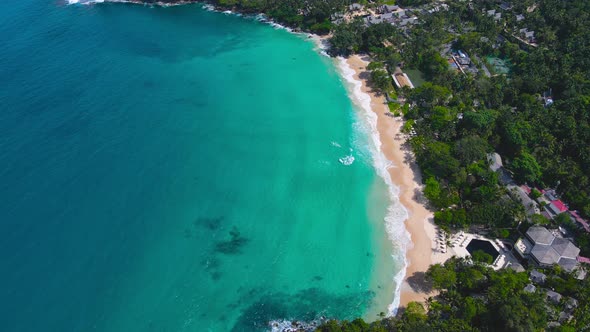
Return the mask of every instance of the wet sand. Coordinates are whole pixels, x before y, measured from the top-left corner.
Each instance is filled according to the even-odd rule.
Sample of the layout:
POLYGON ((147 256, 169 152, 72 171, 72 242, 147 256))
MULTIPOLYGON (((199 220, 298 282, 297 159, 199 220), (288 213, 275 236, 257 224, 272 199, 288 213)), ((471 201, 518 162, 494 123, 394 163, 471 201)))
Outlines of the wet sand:
POLYGON ((385 97, 374 93, 367 84, 368 73, 365 69, 369 62, 367 56, 353 55, 347 59, 348 66, 356 72, 355 79, 362 81, 362 91, 368 94, 371 98, 371 107, 377 116, 377 127, 382 145, 381 149, 387 159, 395 165, 388 170, 394 184, 400 188, 400 202, 408 211, 409 217, 405 222, 406 228, 410 234, 412 243, 406 252, 407 262, 406 273, 401 289, 400 308, 405 307, 410 301, 424 301, 434 293, 430 293, 428 285, 423 279, 424 273, 432 263, 444 261, 448 255, 435 254, 435 242, 436 230, 432 220, 432 214, 425 206, 426 201, 422 194, 421 173, 407 144, 405 135, 400 132, 404 121, 400 118, 393 118, 387 105, 385 97))

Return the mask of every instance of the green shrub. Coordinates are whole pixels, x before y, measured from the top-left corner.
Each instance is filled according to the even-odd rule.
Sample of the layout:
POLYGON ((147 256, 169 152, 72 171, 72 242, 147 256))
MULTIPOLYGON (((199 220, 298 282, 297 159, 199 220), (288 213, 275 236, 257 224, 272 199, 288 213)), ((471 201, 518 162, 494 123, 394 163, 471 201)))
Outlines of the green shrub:
POLYGON ((493 262, 493 256, 481 250, 475 250, 471 255, 472 259, 477 262, 480 262, 488 264, 492 264, 493 262))

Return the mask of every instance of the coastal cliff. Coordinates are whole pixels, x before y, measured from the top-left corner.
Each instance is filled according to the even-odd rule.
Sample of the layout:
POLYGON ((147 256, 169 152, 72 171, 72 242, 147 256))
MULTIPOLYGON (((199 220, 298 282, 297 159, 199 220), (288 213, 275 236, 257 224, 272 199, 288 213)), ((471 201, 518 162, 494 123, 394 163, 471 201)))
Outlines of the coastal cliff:
POLYGON ((322 35, 329 33, 332 27, 331 18, 334 13, 343 12, 350 3, 350 1, 344 0, 313 0, 303 1, 299 0, 291 1, 244 0, 130 0, 120 2, 127 2, 166 6, 187 4, 194 3, 204 3, 213 6, 218 10, 229 10, 245 14, 264 14, 274 21, 297 31, 303 31, 310 32, 322 35))

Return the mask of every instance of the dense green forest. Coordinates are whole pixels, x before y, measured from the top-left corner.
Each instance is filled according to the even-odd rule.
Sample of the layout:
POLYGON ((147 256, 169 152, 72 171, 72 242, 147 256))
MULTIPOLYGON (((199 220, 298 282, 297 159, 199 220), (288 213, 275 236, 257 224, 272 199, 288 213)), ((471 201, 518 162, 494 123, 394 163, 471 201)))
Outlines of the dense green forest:
POLYGON ((352 2, 348 0, 214 0, 213 3, 221 7, 236 8, 243 11, 262 12, 275 20, 291 27, 307 30, 317 33, 328 33, 332 27, 330 18, 334 13, 343 12, 352 2))
MULTIPOLYGON (((526 11, 535 3, 518 2, 500 23, 483 14, 485 10, 498 8, 498 1, 449 2, 450 10, 420 16, 423 24, 403 32, 385 23, 367 27, 358 21, 334 27, 332 42, 334 54, 369 52, 376 61, 393 68, 402 61, 405 68, 418 68, 430 82, 412 90, 398 91, 411 106, 404 112, 407 130, 413 129, 417 134, 410 142, 425 179, 425 194, 436 210, 436 222, 445 228, 463 228, 473 225, 481 225, 499 237, 518 236, 517 226, 526 221, 523 207, 508 196, 506 190, 498 184, 498 176, 487 168, 486 153, 494 151, 500 153, 516 181, 540 188, 555 187, 572 209, 577 209, 586 217, 590 216, 590 83, 590 2, 545 0, 536 2, 536 10, 526 11), (500 58, 510 64, 511 72, 506 75, 463 75, 451 70, 441 52, 445 47, 464 50, 470 54, 500 58), (521 27, 536 31, 537 47, 521 45, 513 37, 521 27), (512 13, 526 13, 526 18, 522 22, 516 23, 512 13), (554 103, 546 107, 541 97, 550 93, 554 103)), ((559 218, 554 224, 567 227, 576 233, 576 240, 584 255, 590 255, 590 237, 569 222, 568 218, 559 218)), ((533 217, 533 222, 550 223, 539 215, 533 217)))
MULTIPOLYGON (((375 60, 393 69, 399 62, 406 68, 418 68, 430 81, 415 89, 398 91, 410 107, 403 108, 406 132, 414 133, 409 143, 424 174, 425 188, 424 193, 435 209, 435 221, 444 228, 463 228, 478 224, 499 237, 516 237, 532 223, 560 225, 572 231, 583 255, 590 256, 590 237, 563 214, 551 222, 540 215, 527 219, 522 205, 515 201, 499 183, 499 175, 489 170, 486 154, 493 151, 500 153, 516 181, 540 188, 555 187, 572 209, 577 209, 588 218, 590 214, 590 80, 590 2, 579 0, 566 1, 542 0, 515 3, 511 12, 527 14, 518 23, 510 12, 498 23, 485 14, 487 10, 498 9, 498 1, 448 2, 449 10, 421 16, 422 24, 410 30, 392 32, 385 24, 367 27, 358 22, 337 26, 333 32, 333 53, 345 55, 356 52, 369 52, 375 60), (460 74, 450 69, 447 60, 441 55, 445 48, 461 49, 472 55, 497 57, 510 64, 510 72, 505 75, 460 74), (516 38, 523 27, 536 32, 536 45, 526 44, 516 38), (542 96, 551 95, 553 103, 546 103, 542 96)), ((526 274, 517 274, 511 271, 493 272, 479 266, 470 266, 454 260, 442 266, 432 266, 429 274, 440 294, 424 306, 412 303, 398 319, 380 321, 370 325, 360 321, 325 324, 320 331, 497 331, 536 331, 545 329, 558 308, 548 308, 538 293, 525 293, 521 290, 528 281, 526 274)), ((551 329, 561 331, 589 330, 588 283, 575 280, 570 275, 557 273, 550 281, 550 287, 565 294, 576 295, 583 305, 576 311, 572 322, 551 329)), ((387 91, 376 83, 375 88, 387 91)))
POLYGON ((328 321, 317 329, 321 332, 341 332, 430 331, 559 331, 563 332, 584 331, 590 329, 590 288, 587 281, 581 282, 568 274, 562 274, 557 271, 551 271, 543 287, 550 287, 564 296, 559 302, 547 301, 545 292, 537 285, 533 291, 528 292, 524 289, 530 282, 526 272, 518 273, 511 270, 495 271, 481 264, 473 264, 468 261, 452 258, 443 265, 438 264, 431 266, 426 275, 439 295, 424 305, 413 302, 396 318, 387 318, 369 324, 360 319, 349 322, 328 321), (572 314, 575 318, 568 322, 562 318, 562 325, 548 328, 548 322, 555 322, 567 314, 572 314), (571 298, 577 299, 577 305, 567 305, 571 298))

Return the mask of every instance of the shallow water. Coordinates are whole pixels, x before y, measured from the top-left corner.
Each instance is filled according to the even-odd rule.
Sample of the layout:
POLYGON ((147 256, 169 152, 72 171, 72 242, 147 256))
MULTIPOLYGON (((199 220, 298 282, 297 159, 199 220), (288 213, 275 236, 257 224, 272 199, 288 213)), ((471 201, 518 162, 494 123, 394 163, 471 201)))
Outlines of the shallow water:
POLYGON ((385 184, 375 171, 365 123, 351 103, 332 60, 320 55, 307 39, 250 19, 209 12, 196 5, 164 8, 117 4, 73 5, 53 1, 27 0, 0 3, 0 76, 4 83, 0 93, 0 210, 2 264, 0 317, 5 331, 229 331, 261 330, 271 318, 312 319, 321 315, 348 318, 384 311, 393 298, 392 279, 397 271, 383 221, 388 203, 385 184))

